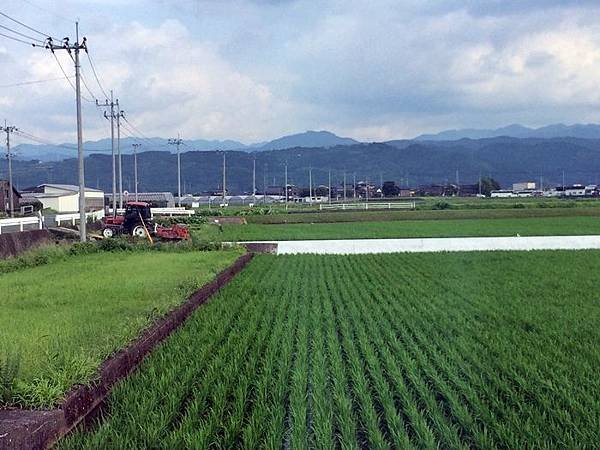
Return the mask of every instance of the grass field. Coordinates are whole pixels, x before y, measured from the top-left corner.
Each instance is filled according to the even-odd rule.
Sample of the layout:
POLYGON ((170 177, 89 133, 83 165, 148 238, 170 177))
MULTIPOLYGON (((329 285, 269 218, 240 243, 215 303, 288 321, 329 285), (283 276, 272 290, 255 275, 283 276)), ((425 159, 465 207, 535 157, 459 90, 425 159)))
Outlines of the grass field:
POLYGON ((116 387, 109 400, 107 415, 92 432, 79 431, 64 441, 60 448, 454 448, 595 448, 600 440, 600 326, 599 281, 600 251, 573 252, 472 253, 362 256, 259 256, 211 302, 196 312, 184 327, 157 349, 133 376, 116 387))
POLYGON ((497 219, 502 218, 506 219, 558 217, 570 217, 587 216, 600 217, 600 208, 595 207, 557 208, 521 208, 499 209, 459 209, 437 210, 372 210, 350 211, 333 211, 291 212, 287 214, 281 212, 268 215, 246 216, 247 223, 266 224, 315 223, 359 222, 366 221, 433 220, 460 219, 497 219))
POLYGON ((371 222, 339 223, 266 224, 224 225, 223 232, 219 232, 217 227, 210 225, 204 225, 195 229, 201 235, 226 241, 285 240, 320 239, 351 239, 441 237, 492 236, 524 236, 547 235, 587 235, 600 234, 600 217, 574 216, 576 217, 554 217, 507 219, 486 219, 474 220, 470 219, 440 220, 414 220, 371 222))
POLYGON ((0 275, 0 361, 19 359, 19 372, 10 392, 1 392, 9 404, 44 407, 54 405, 73 384, 87 381, 95 372, 99 364, 113 351, 122 348, 154 320, 181 302, 190 294, 235 260, 240 253, 236 251, 223 252, 170 252, 104 253, 69 257, 59 262, 0 275))

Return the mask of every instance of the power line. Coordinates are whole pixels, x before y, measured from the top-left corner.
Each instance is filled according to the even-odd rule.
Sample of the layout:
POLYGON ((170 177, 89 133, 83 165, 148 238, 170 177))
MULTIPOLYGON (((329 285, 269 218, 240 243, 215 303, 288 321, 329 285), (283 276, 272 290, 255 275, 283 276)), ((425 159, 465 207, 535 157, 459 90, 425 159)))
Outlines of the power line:
MULTIPOLYGON (((11 84, 4 85, 0 85, 0 88, 8 88, 22 86, 29 85, 38 84, 55 81, 63 80, 65 78, 63 77, 58 77, 56 78, 49 79, 43 80, 35 80, 22 82, 11 84)), ((74 78, 74 76, 71 76, 67 78, 74 78)))
POLYGON ((25 41, 21 39, 10 36, 3 33, 0 33, 0 36, 2 36, 4 37, 12 40, 18 42, 34 47, 42 47, 44 46, 40 45, 30 42, 25 41))
POLYGON ((45 12, 54 16, 62 20, 71 24, 75 22, 75 20, 69 19, 63 16, 58 14, 52 10, 46 9, 28 0, 20 0, 39 10, 45 12))
POLYGON ((104 95, 107 100, 108 96, 101 83, 97 74, 97 72, 91 58, 90 54, 86 50, 86 54, 91 68, 97 83, 101 91, 104 95))
POLYGON ((0 11, 0 15, 20 25, 29 30, 34 32, 44 37, 44 38, 48 38, 53 37, 50 35, 42 32, 19 21, 19 20, 15 19, 8 15, 0 11))
MULTIPOLYGON (((73 90, 77 92, 77 90, 75 86, 70 79, 70 78, 66 73, 55 52, 53 51, 52 50, 52 55, 53 55, 65 78, 69 84, 73 89, 73 90)), ((93 104, 94 101, 85 97, 85 96, 81 95, 81 98, 85 100, 85 101, 92 102, 93 104)))
MULTIPOLYGON (((41 144, 75 151, 79 149, 76 147, 70 146, 63 144, 57 144, 43 138, 41 138, 32 134, 19 129, 14 133, 22 138, 41 144)), ((90 150, 91 153, 106 153, 111 152, 111 149, 98 149, 94 150, 90 150)))
POLYGON ((12 33, 22 37, 28 39, 35 41, 41 44, 45 44, 45 42, 39 39, 22 33, 0 24, 0 28, 4 29, 12 33))

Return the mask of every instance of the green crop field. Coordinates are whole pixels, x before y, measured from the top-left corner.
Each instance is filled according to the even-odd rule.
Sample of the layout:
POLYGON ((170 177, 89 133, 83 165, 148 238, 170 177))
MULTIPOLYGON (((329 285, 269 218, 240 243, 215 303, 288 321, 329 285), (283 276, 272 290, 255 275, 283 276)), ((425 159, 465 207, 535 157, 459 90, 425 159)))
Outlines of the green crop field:
POLYGON ((355 239, 388 238, 443 237, 488 236, 506 236, 565 235, 585 235, 600 234, 600 217, 574 216, 576 217, 555 217, 508 219, 417 220, 341 223, 325 223, 224 225, 221 233, 214 225, 204 225, 196 228, 200 235, 230 241, 298 240, 309 239, 355 239))
POLYGON ((517 252, 358 256, 258 256, 239 276, 157 349, 129 379, 119 384, 110 396, 105 415, 91 431, 79 430, 64 441, 60 448, 508 448, 595 448, 600 440, 600 303, 598 299, 600 251, 578 252, 517 252))
POLYGON ((122 348, 154 320, 184 300, 188 295, 211 279, 240 255, 239 251, 223 252, 169 252, 103 253, 68 257, 58 262, 0 275, 0 376, 0 408, 3 403, 25 406, 49 407, 58 401, 73 384, 85 382, 94 374, 99 364, 114 351, 122 348), (6 385, 6 361, 12 361, 11 366, 19 365, 16 377, 9 389, 6 385))
POLYGON ((530 218, 591 216, 600 217, 600 207, 568 207, 528 208, 522 208, 498 209, 494 208, 488 209, 480 209, 412 210, 381 210, 337 211, 305 211, 295 212, 290 210, 287 214, 276 210, 271 214, 246 216, 247 223, 276 224, 305 223, 324 223, 347 222, 376 221, 425 220, 470 219, 497 219, 501 218, 508 219, 530 218))

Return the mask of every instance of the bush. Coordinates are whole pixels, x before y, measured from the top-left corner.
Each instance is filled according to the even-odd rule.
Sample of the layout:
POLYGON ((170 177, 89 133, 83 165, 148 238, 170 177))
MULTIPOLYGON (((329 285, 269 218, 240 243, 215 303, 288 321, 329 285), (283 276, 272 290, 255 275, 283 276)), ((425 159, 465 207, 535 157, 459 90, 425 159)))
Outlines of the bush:
POLYGON ((525 209, 526 207, 526 205, 522 203, 515 203, 513 206, 514 209, 525 209))
POLYGON ((431 209, 436 210, 444 210, 449 209, 452 207, 451 206, 448 202, 442 201, 438 201, 432 205, 431 209))

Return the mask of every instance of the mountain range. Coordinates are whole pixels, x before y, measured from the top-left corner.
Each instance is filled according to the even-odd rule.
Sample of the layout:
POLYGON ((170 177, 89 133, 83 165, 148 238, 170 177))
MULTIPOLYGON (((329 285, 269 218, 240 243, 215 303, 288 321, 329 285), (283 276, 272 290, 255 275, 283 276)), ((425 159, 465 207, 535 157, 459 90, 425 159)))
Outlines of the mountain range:
MULTIPOLYGON (((284 181, 284 167, 288 166, 288 182, 307 187, 310 169, 314 184, 327 184, 330 170, 333 183, 340 185, 345 172, 348 183, 367 179, 375 183, 391 180, 404 186, 416 187, 423 184, 455 182, 457 177, 461 183, 476 183, 480 176, 491 176, 507 187, 516 182, 537 181, 542 177, 545 186, 555 186, 562 183, 564 173, 566 183, 598 183, 600 179, 600 139, 567 138, 524 138, 496 137, 483 139, 462 139, 455 141, 393 141, 385 143, 342 145, 327 148, 319 147, 296 147, 287 149, 252 152, 243 150, 227 152, 227 170, 228 190, 232 193, 252 192, 252 167, 255 160, 257 189, 261 190, 263 185, 282 185, 284 181)), ((215 151, 192 151, 187 147, 182 147, 181 161, 183 193, 197 193, 219 190, 222 177, 222 153, 215 151)), ((77 184, 77 159, 73 158, 49 162, 14 160, 13 165, 13 176, 16 187, 23 188, 47 182, 77 184)), ((167 151, 143 151, 138 156, 140 191, 176 191, 177 169, 177 156, 167 151)), ((109 191, 111 187, 111 156, 106 154, 91 154, 84 160, 87 185, 109 191)), ((131 192, 133 183, 133 156, 126 153, 123 157, 123 180, 125 189, 131 192)), ((6 159, 0 159, 0 179, 7 176, 6 159)))
MULTIPOLYGON (((570 125, 558 124, 537 128, 530 128, 517 124, 495 129, 470 129, 448 130, 433 134, 422 134, 413 139, 391 140, 383 143, 399 148, 408 146, 415 142, 461 141, 464 145, 468 145, 465 140, 487 139, 497 137, 530 138, 558 138, 567 137, 587 139, 600 139, 600 124, 578 124, 570 125)), ((259 152, 292 148, 329 148, 337 146, 350 146, 362 143, 352 138, 338 136, 330 131, 321 131, 309 131, 285 136, 266 142, 247 144, 233 140, 209 140, 197 139, 185 140, 180 151, 208 151, 223 150, 228 151, 237 150, 249 152, 259 152)), ((58 161, 76 156, 76 145, 67 143, 58 145, 44 144, 20 144, 14 147, 15 158, 23 160, 58 161)), ((136 138, 126 137, 121 139, 121 149, 123 154, 132 154, 132 143, 143 144, 137 151, 166 151, 175 152, 175 146, 168 143, 168 138, 136 138)), ((111 139, 102 139, 97 141, 87 141, 84 145, 87 154, 111 154, 111 139)))
MULTIPOLYGON (((285 136, 271 141, 252 144, 247 145, 234 140, 206 140, 200 139, 184 140, 179 151, 208 151, 223 150, 227 151, 238 150, 252 152, 283 149, 295 147, 330 147, 340 145, 351 145, 360 143, 352 138, 340 137, 328 131, 307 131, 302 133, 285 136)), ((58 161, 75 156, 77 151, 76 145, 63 143, 58 145, 44 144, 20 144, 14 147, 15 158, 23 160, 58 161)), ((138 143, 142 144, 138 151, 165 151, 176 152, 175 145, 169 145, 169 140, 164 138, 139 138, 123 137, 120 142, 122 154, 129 154, 133 153, 132 143, 138 143)), ((102 139, 97 141, 88 141, 84 143, 85 154, 111 154, 111 139, 102 139)))
POLYGON ((572 125, 556 124, 546 126, 538 128, 530 128, 517 124, 513 124, 508 126, 494 129, 470 129, 448 130, 440 132, 436 134, 423 134, 415 138, 415 140, 422 141, 453 141, 466 138, 471 139, 478 139, 504 136, 508 137, 525 138, 547 138, 572 137, 590 139, 600 139, 600 125, 594 124, 576 124, 572 125))

